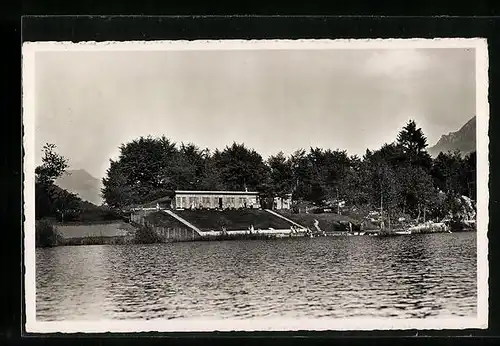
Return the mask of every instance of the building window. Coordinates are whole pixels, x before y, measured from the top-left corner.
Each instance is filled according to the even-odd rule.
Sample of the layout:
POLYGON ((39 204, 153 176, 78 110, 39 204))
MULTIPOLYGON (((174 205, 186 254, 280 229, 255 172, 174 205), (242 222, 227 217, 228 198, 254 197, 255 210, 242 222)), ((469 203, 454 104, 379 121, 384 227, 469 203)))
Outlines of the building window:
POLYGON ((208 197, 202 197, 202 201, 203 207, 208 208, 206 207, 210 207, 210 198, 208 197))
POLYGON ((195 197, 189 197, 189 208, 194 207, 195 207, 195 203, 196 203, 195 197))

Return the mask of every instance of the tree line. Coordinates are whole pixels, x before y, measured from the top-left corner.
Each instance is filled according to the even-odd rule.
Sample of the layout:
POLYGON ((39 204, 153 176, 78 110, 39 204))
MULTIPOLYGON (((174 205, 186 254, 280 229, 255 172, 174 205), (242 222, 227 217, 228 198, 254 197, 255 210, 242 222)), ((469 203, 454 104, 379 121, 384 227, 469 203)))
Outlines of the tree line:
MULTIPOLYGON (((83 200, 77 195, 59 187, 56 184, 56 180, 64 174, 67 174, 68 163, 68 159, 62 156, 56 152, 56 145, 48 143, 43 148, 42 163, 35 168, 35 219, 40 220, 50 218, 60 222, 79 221, 94 221, 111 220, 120 218, 119 214, 112 210, 91 203, 83 200)), ((51 229, 50 224, 45 222, 40 229, 48 232, 42 233, 51 236, 52 232, 46 231, 51 229)))
POLYGON ((144 203, 163 197, 175 190, 249 190, 258 191, 262 197, 284 197, 291 192, 294 203, 305 203, 321 205, 340 200, 351 206, 367 206, 371 208, 383 208, 389 212, 407 214, 414 218, 419 218, 425 215, 429 218, 441 218, 458 211, 457 197, 464 196, 476 200, 476 152, 463 156, 458 152, 440 153, 434 160, 427 152, 427 138, 411 119, 401 130, 394 142, 385 144, 377 150, 366 150, 364 156, 348 155, 347 151, 316 148, 300 149, 289 155, 279 152, 265 160, 255 150, 235 142, 221 150, 202 149, 192 143, 178 145, 164 136, 158 138, 142 137, 120 146, 120 154, 117 160, 110 160, 110 165, 103 180, 102 194, 107 205, 117 208, 144 203))

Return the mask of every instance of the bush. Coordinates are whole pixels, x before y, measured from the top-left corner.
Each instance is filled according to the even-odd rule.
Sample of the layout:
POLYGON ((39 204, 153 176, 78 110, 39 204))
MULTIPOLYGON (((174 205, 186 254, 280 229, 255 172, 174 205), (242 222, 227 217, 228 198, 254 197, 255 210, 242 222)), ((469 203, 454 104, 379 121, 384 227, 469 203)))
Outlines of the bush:
POLYGON ((36 223, 35 228, 35 236, 36 238, 35 243, 36 247, 51 247, 59 245, 61 241, 61 237, 56 228, 49 220, 42 219, 36 223))
POLYGON ((142 226, 138 228, 135 234, 135 243, 142 244, 148 244, 161 243, 162 241, 161 237, 156 233, 152 226, 151 226, 147 224, 144 226, 142 226))

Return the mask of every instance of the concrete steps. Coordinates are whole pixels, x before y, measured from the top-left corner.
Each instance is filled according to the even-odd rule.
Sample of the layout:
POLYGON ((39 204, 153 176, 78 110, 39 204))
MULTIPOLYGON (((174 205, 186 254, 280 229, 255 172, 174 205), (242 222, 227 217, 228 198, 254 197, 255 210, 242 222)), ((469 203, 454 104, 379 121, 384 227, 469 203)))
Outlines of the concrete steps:
POLYGON ((161 210, 161 211, 166 213, 173 217, 188 227, 194 231, 198 233, 198 235, 203 236, 203 232, 202 232, 195 226, 189 222, 172 211, 167 209, 163 209, 165 210, 161 210))
POLYGON ((268 212, 273 215, 281 218, 292 224, 297 227, 304 229, 307 228, 289 219, 284 216, 269 209, 264 209, 268 212))

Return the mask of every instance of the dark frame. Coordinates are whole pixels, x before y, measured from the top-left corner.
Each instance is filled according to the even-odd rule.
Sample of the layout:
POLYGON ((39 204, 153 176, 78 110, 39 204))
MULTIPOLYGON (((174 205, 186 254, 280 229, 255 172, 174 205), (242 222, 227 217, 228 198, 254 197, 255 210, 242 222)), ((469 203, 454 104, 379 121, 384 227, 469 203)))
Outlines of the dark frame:
MULTIPOLYGON (((113 17, 99 17, 81 16, 79 17, 24 17, 22 21, 22 42, 31 41, 81 41, 182 39, 225 39, 236 38, 240 39, 311 38, 401 38, 420 37, 424 38, 445 37, 487 37, 489 42, 490 80, 490 133, 494 133, 499 121, 493 116, 498 103, 498 91, 495 87, 498 76, 498 68, 494 65, 499 59, 500 37, 500 18, 415 17, 236 17, 113 17)), ((374 332, 372 336, 412 336, 416 334, 437 335, 473 335, 492 336, 498 334, 493 327, 498 324, 500 311, 497 300, 491 292, 496 292, 499 280, 490 271, 490 287, 489 318, 490 329, 483 331, 472 330, 452 331, 430 331, 426 332, 406 331, 374 332)), ((498 217, 494 212, 498 206, 498 194, 499 189, 495 180, 498 168, 494 164, 498 146, 496 136, 490 136, 490 193, 489 258, 492 263, 496 263, 495 244, 499 239, 491 230, 497 228, 498 217)), ((365 332, 295 332, 291 333, 257 333, 251 336, 323 336, 367 336, 365 332)), ((211 336, 249 336, 248 333, 225 334, 215 333, 211 336)), ((21 177, 18 173, 15 177, 18 184, 21 177)), ((204 333, 197 333, 198 336, 208 336, 204 333)), ((20 157, 19 152, 14 152, 14 156, 20 157)), ((169 336, 181 336, 177 334, 169 336)))

